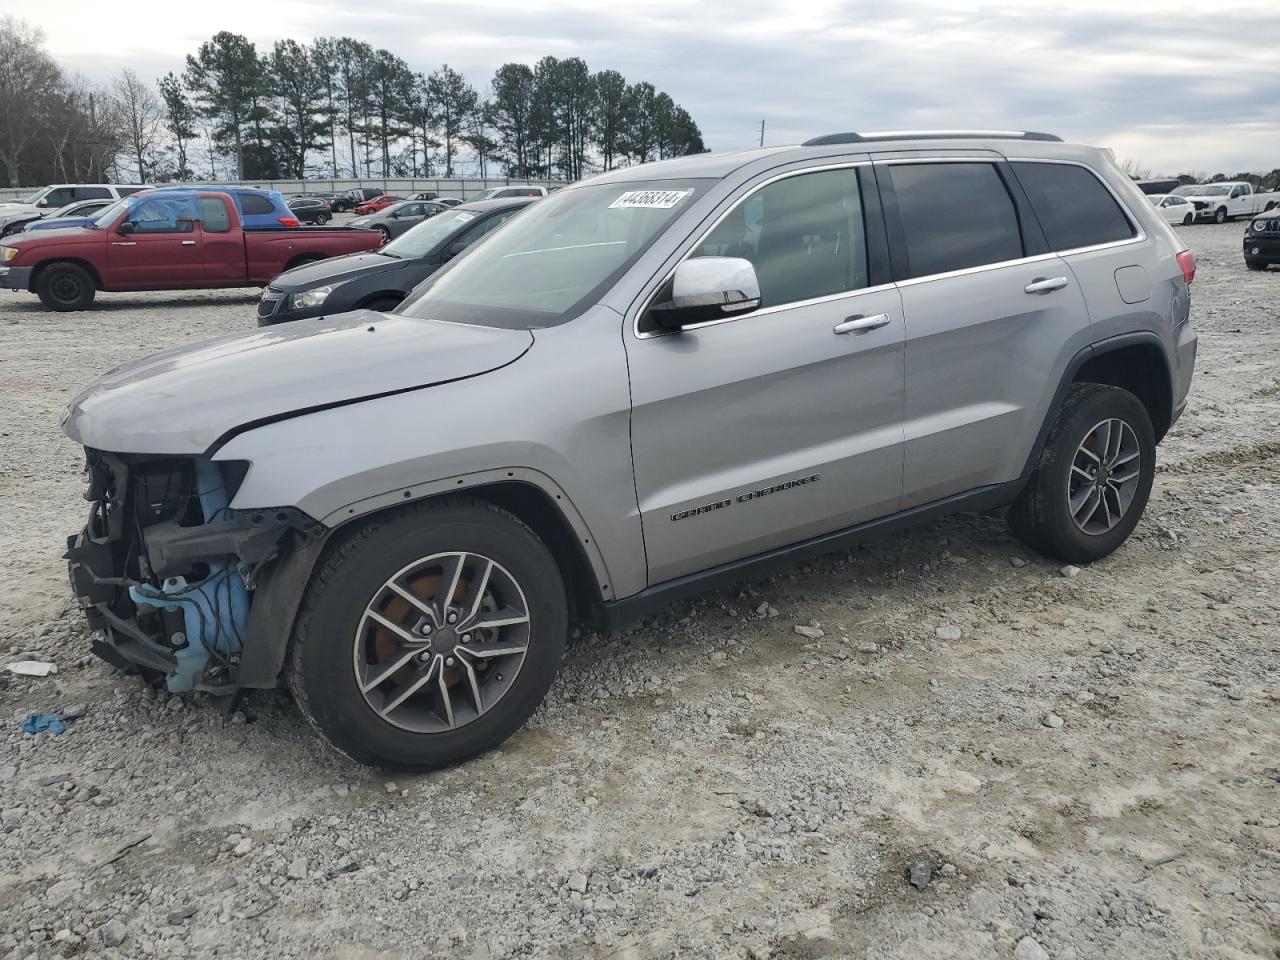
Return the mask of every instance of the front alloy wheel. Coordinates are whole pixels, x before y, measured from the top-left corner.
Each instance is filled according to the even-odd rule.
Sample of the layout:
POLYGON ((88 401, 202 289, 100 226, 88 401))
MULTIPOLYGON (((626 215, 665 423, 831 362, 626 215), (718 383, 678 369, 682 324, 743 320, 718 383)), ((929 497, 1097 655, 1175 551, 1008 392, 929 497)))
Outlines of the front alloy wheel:
POLYGON ((429 556, 406 566, 386 581, 366 608, 355 635, 353 668, 361 692, 368 706, 393 726, 420 733, 437 733, 462 727, 497 706, 519 675, 528 651, 529 615, 524 592, 509 571, 486 556, 459 552, 429 556))
POLYGON ((554 680, 568 630, 568 602, 557 562, 544 543, 520 519, 493 504, 470 498, 453 498, 406 506, 336 534, 314 572, 296 621, 286 675, 299 708, 316 729, 340 751, 359 762, 396 770, 424 770, 460 761, 497 746, 518 729, 536 709, 554 680))

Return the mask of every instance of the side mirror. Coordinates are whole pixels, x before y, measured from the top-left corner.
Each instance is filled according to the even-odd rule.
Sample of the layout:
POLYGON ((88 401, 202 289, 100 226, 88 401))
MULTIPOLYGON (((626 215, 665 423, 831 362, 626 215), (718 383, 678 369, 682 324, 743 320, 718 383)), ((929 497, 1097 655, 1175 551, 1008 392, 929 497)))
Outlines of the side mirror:
POLYGON ((727 257, 698 257, 679 263, 672 280, 672 296, 670 302, 655 305, 650 312, 658 326, 666 330, 679 331, 688 327, 721 319, 758 308, 761 301, 759 282, 753 265, 748 259, 727 257))
POLYGON ((447 261, 455 257, 463 252, 467 249, 468 244, 460 241, 450 245, 444 252, 443 261, 447 261))
POLYGON ((129 221, 121 222, 116 229, 117 234, 122 235, 127 235, 132 234, 135 230, 135 224, 129 221))

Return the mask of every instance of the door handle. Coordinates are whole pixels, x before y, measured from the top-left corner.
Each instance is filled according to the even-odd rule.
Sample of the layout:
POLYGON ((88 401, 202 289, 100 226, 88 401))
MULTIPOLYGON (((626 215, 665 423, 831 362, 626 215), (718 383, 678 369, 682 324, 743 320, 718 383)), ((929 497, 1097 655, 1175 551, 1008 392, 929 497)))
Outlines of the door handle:
POLYGON ((890 323, 890 318, 888 314, 881 314, 869 316, 853 316, 837 324, 833 328, 834 334, 846 334, 850 333, 861 334, 884 326, 890 323))
POLYGON ((196 241, 192 240, 181 240, 181 244, 185 246, 191 246, 196 244, 196 241))
POLYGON ((1068 286, 1068 281, 1066 277, 1057 277, 1048 279, 1040 278, 1035 280, 1024 287, 1025 294, 1043 294, 1059 290, 1068 286))

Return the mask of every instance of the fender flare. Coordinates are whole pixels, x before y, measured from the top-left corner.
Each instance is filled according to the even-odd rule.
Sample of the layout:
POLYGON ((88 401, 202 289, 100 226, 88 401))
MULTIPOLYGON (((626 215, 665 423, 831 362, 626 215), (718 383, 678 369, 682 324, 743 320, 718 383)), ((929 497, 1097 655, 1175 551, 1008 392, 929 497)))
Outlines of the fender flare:
POLYGON ((501 484, 525 484, 537 488, 558 511, 577 540, 577 546, 595 578, 595 588, 602 603, 615 598, 604 557, 579 511, 561 487, 546 474, 529 468, 507 467, 448 477, 397 489, 342 506, 321 518, 324 534, 305 536, 295 533, 276 561, 266 565, 254 597, 245 631, 242 659, 234 679, 237 687, 272 688, 277 685, 302 597, 326 545, 347 523, 399 505, 446 494, 477 490, 501 484))
MULTIPOLYGON (((1034 444, 1021 473, 1022 480, 1028 478, 1037 466, 1049 434, 1067 391, 1073 382, 1076 374, 1085 363, 1094 358, 1129 347, 1140 345, 1157 347, 1168 369, 1168 357, 1163 343, 1155 333, 1147 331, 1123 334, 1085 346, 1070 359, 1065 367, 1034 444)), ((1170 383, 1173 383, 1173 370, 1167 369, 1170 383)))

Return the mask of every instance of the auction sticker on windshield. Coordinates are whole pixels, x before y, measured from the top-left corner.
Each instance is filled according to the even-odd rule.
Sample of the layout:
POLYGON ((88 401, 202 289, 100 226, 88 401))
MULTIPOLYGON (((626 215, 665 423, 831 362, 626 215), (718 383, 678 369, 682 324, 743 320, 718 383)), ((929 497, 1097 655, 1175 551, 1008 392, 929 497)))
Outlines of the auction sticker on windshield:
POLYGON ((673 190, 650 190, 625 192, 610 204, 610 208, 625 208, 670 209, 694 192, 690 189, 681 191, 673 190))
POLYGON ((455 220, 461 222, 466 222, 475 218, 475 214, 467 212, 461 212, 456 215, 455 220))

